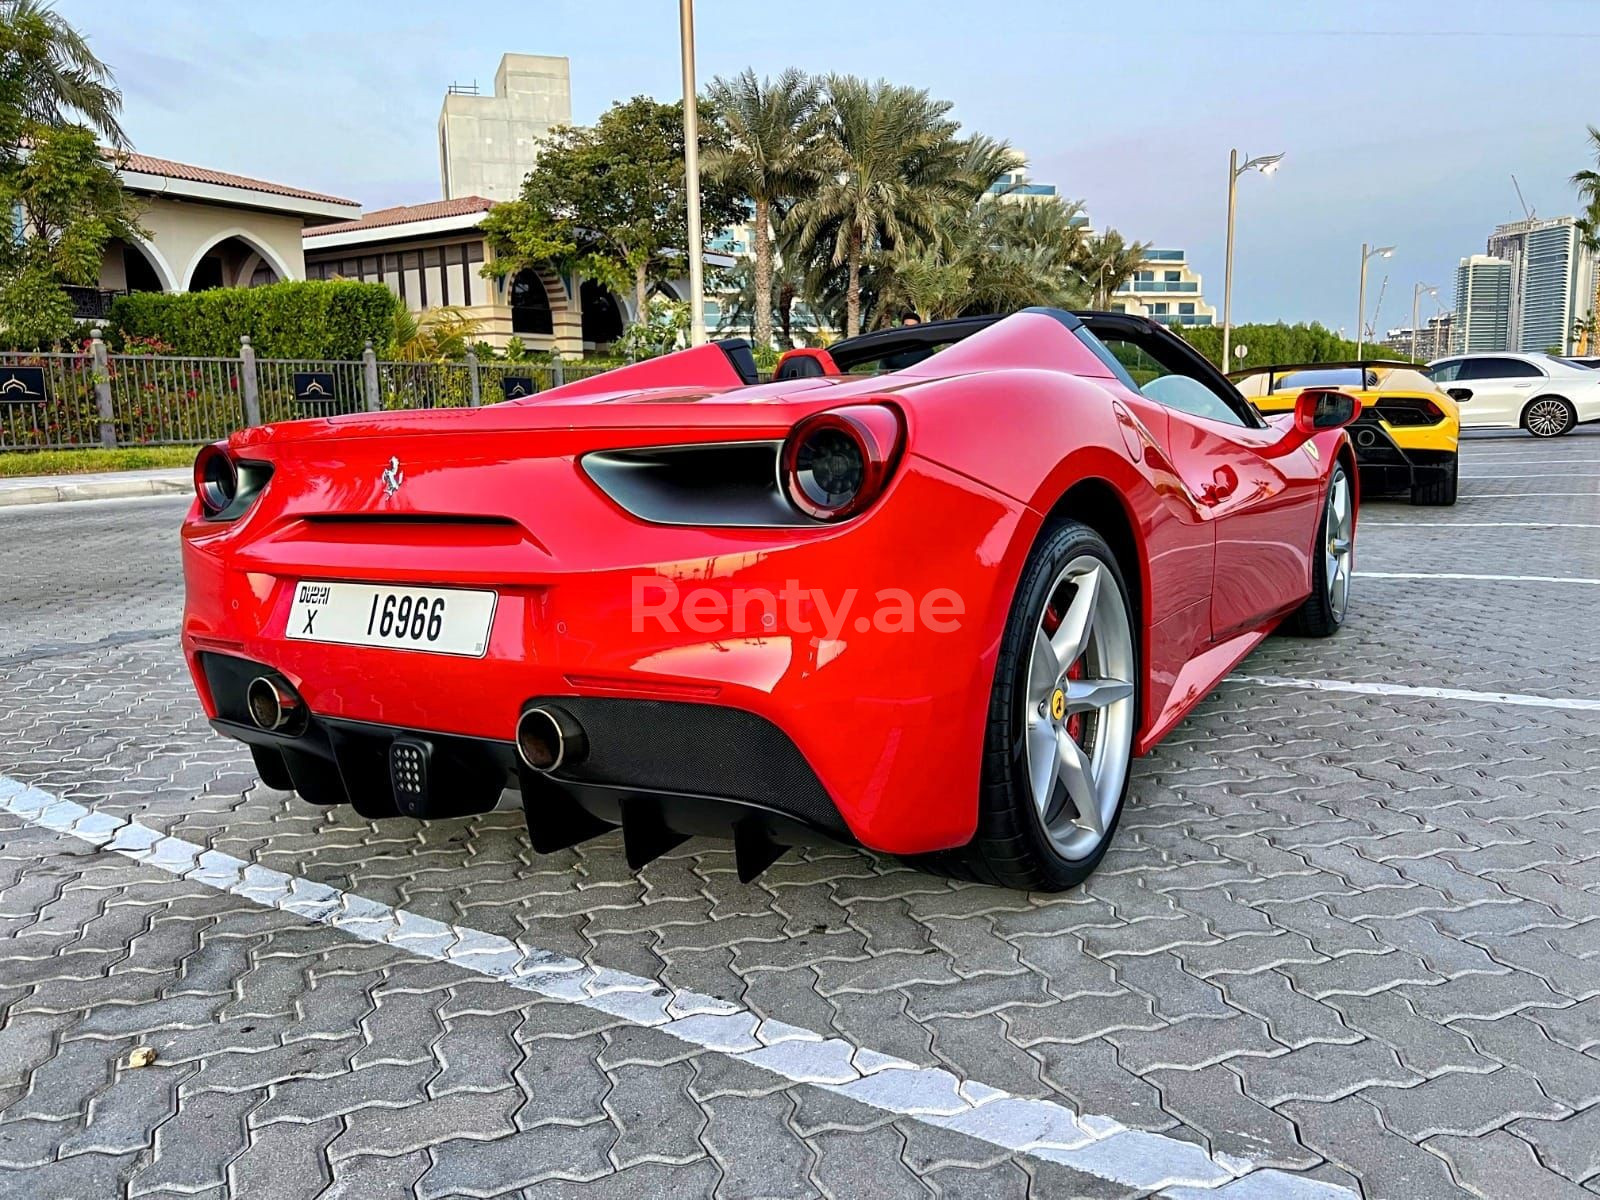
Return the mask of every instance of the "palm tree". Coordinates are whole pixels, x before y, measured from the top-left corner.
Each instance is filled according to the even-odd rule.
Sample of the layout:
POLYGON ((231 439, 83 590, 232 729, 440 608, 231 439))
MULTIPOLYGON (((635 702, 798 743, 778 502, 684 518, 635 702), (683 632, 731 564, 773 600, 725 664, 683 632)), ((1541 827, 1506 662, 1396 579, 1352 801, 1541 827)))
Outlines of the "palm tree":
MULTIPOLYGON (((25 122, 61 127, 81 120, 119 148, 127 146, 127 138, 118 120, 122 99, 111 81, 109 69, 91 51, 86 40, 42 0, 0 0, 0 100, 17 106, 25 122)), ((20 131, 3 132, 10 138, 20 131)))
MULTIPOLYGON (((1584 214, 1577 222, 1578 233, 1584 247, 1593 254, 1600 254, 1600 128, 1590 124, 1587 128, 1588 151, 1595 163, 1595 167, 1579 170, 1569 180, 1577 189, 1585 208, 1584 214)), ((1591 311, 1595 319, 1600 317, 1600 271, 1596 271, 1591 311)))
MULTIPOLYGON (((1594 256, 1600 256, 1600 193, 1590 199, 1583 216, 1576 221, 1576 230, 1580 247, 1594 256)), ((1595 333, 1594 322, 1600 318, 1600 270, 1593 272, 1595 279, 1594 293, 1591 298, 1590 318, 1580 336, 1581 341, 1577 353, 1586 353, 1590 337, 1595 333)))
MULTIPOLYGON (((775 208, 788 204, 816 182, 820 84, 795 68, 786 69, 776 79, 760 78, 749 68, 731 80, 715 77, 708 89, 709 104, 724 128, 727 144, 707 152, 704 168, 709 177, 741 192, 753 205, 754 295, 768 298, 772 293, 774 253, 773 229, 775 208)), ((753 306, 753 337, 758 346, 772 345, 773 305, 763 302, 753 306)))
POLYGON ((1149 243, 1127 243, 1121 234, 1113 229, 1107 229, 1103 234, 1084 241, 1076 262, 1077 272, 1093 290, 1093 303, 1096 308, 1107 308, 1110 295, 1131 279, 1142 264, 1150 247, 1149 243))
POLYGON ((956 138, 957 124, 948 118, 949 103, 932 100, 924 90, 844 76, 830 76, 825 83, 824 136, 818 163, 819 186, 796 205, 790 216, 796 242, 813 264, 845 268, 844 302, 846 334, 860 332, 862 265, 871 250, 932 239, 941 209, 971 195, 961 171, 967 146, 956 138))

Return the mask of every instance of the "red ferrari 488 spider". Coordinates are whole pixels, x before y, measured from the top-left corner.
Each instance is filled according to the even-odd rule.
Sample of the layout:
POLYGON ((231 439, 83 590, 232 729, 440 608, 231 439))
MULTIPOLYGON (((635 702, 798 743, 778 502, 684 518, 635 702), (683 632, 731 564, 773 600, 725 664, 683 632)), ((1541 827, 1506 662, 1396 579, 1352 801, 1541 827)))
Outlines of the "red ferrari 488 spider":
POLYGON ((1312 637, 1333 633, 1345 615, 1356 514, 1356 466, 1342 429, 1357 413, 1351 396, 1311 390, 1282 418, 1264 421, 1214 367, 1161 325, 1125 314, 1035 310, 878 332, 787 357, 763 384, 745 342, 717 342, 490 407, 313 418, 247 429, 201 452, 182 544, 187 590, 182 644, 207 714, 218 731, 248 743, 263 780, 318 804, 351 803, 362 816, 453 816, 487 810, 517 787, 535 849, 549 852, 621 826, 625 856, 636 868, 695 834, 732 836, 739 875, 749 879, 790 846, 825 839, 913 857, 931 868, 1007 886, 1058 890, 1085 878, 1106 852, 1126 796, 1131 758, 1155 744, 1242 656, 1281 622, 1312 637))

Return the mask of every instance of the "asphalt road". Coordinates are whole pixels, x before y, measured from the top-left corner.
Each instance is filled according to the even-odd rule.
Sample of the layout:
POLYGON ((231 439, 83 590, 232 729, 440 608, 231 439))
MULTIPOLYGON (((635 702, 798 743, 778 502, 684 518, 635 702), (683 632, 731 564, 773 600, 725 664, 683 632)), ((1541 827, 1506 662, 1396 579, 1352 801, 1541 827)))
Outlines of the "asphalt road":
POLYGON ((1376 501, 1363 509, 1351 621, 1332 642, 1271 639, 1137 770, 1119 841, 1087 887, 1056 897, 953 884, 853 850, 788 856, 751 887, 737 884, 725 846, 693 840, 635 876, 611 836, 549 858, 532 854, 514 807, 459 822, 366 821, 261 787, 240 748, 210 735, 178 658, 177 502, 66 504, 0 511, 0 1196, 983 1196, 1139 1196, 1310 1197, 1593 1196, 1600 1188, 1600 440, 1587 433, 1544 445, 1520 436, 1468 440, 1460 505, 1444 511, 1376 501), (156 1050, 151 1066, 126 1065, 138 1045, 156 1050))

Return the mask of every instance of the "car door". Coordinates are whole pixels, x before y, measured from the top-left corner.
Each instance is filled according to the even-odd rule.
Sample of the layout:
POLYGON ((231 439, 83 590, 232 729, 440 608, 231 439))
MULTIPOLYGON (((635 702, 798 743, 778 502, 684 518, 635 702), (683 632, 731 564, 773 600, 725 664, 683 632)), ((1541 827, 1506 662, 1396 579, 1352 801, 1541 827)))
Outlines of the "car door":
POLYGON ((1533 397, 1544 376, 1538 367, 1520 359, 1493 357, 1463 359, 1455 382, 1445 385, 1450 395, 1458 401, 1463 427, 1515 427, 1520 423, 1522 410, 1533 397))
POLYGON ((1278 425, 1267 423, 1217 370, 1172 334, 1137 318, 1084 314, 1085 325, 1131 373, 1125 384, 1166 411, 1167 455, 1192 500, 1214 529, 1214 579, 1211 598, 1211 635, 1214 642, 1257 627, 1306 594, 1315 524, 1322 500, 1320 464, 1304 449, 1280 457, 1269 453, 1282 436, 1278 425))
POLYGON ((1213 640, 1221 641, 1261 625, 1302 594, 1310 577, 1310 560, 1321 497, 1320 464, 1306 448, 1278 457, 1268 453, 1282 437, 1276 424, 1256 429, 1175 409, 1168 414, 1171 451, 1182 478, 1210 513, 1215 527, 1215 562, 1211 625, 1213 640))

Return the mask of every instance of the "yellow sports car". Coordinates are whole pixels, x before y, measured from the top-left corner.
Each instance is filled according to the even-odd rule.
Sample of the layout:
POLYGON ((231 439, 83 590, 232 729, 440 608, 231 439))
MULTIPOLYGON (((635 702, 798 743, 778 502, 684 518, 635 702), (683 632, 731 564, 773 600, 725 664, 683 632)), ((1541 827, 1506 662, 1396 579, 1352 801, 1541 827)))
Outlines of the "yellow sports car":
POLYGON ((1446 506, 1456 503, 1458 476, 1459 411, 1456 403, 1413 364, 1390 361, 1283 365, 1245 369, 1228 376, 1263 415, 1292 411, 1296 396, 1306 388, 1334 388, 1354 394, 1363 409, 1348 431, 1354 446, 1363 494, 1408 493, 1412 504, 1446 506))

